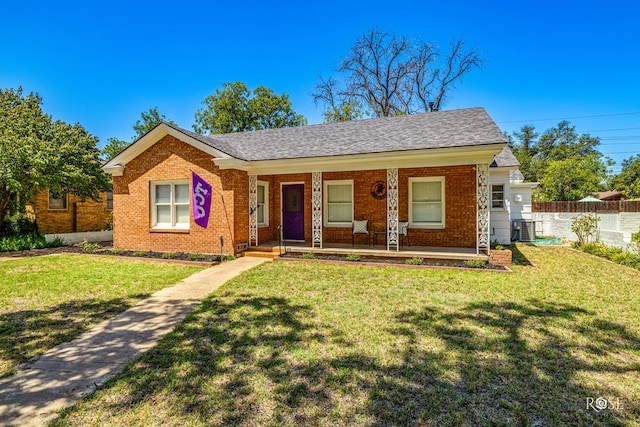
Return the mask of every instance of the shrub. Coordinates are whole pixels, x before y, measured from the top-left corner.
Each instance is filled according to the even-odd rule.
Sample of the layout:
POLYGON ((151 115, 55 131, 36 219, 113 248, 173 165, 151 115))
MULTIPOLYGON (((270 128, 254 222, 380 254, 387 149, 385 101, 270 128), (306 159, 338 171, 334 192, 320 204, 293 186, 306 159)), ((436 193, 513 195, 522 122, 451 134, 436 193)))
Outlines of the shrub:
POLYGON ((55 236, 50 242, 47 242, 47 247, 51 248, 65 246, 66 243, 65 242, 63 238, 59 236, 55 236))
POLYGON ((481 260, 468 260, 464 262, 466 268, 484 268, 486 264, 486 262, 481 260))
POLYGON ((80 245, 81 246, 84 253, 88 253, 91 254, 95 253, 99 250, 101 249, 101 245, 99 243, 95 243, 89 242, 85 239, 80 245))
POLYGON ((0 252, 27 250, 43 248, 49 247, 44 236, 37 233, 31 233, 25 235, 5 237, 0 240, 0 252))
POLYGON ((233 255, 227 255, 222 257, 221 261, 231 261, 235 260, 235 256, 233 255))
POLYGON ((17 214, 0 221, 0 238, 5 237, 14 237, 26 235, 38 234, 38 228, 37 224, 24 214, 17 214))
POLYGON ((600 219, 594 214, 589 213, 587 214, 580 215, 572 219, 571 229, 576 235, 578 239, 577 244, 580 246, 587 243, 590 243, 594 237, 597 230, 598 222, 600 219))
POLYGON ((164 252, 166 253, 162 253, 161 258, 164 259, 173 259, 175 257, 175 253, 171 252, 164 252))
POLYGON ((579 246, 579 249, 587 253, 608 259, 619 264, 632 267, 640 270, 640 255, 633 253, 624 251, 620 248, 616 247, 608 247, 602 243, 591 243, 579 246))
POLYGON ((406 264, 411 265, 423 265, 424 263, 424 259, 420 257, 412 257, 414 258, 407 259, 405 262, 406 264))
POLYGON ((355 253, 351 253, 346 256, 346 259, 347 261, 356 262, 361 260, 361 256, 359 254, 355 253))
POLYGON ((302 254, 301 258, 304 259, 315 259, 315 257, 316 257, 314 253, 304 253, 306 254, 302 254))
POLYGON ((147 255, 147 252, 145 251, 134 251, 132 254, 132 256, 137 257, 143 257, 147 255))
POLYGON ((123 255, 125 252, 125 250, 121 248, 115 248, 115 247, 111 249, 111 252, 116 255, 123 255))
POLYGON ((204 260, 205 258, 205 256, 203 254, 196 252, 188 254, 188 258, 191 260, 204 260))
POLYGON ((504 246, 499 243, 496 238, 496 240, 493 240, 490 244, 491 249, 499 250, 503 250, 504 248, 504 246))

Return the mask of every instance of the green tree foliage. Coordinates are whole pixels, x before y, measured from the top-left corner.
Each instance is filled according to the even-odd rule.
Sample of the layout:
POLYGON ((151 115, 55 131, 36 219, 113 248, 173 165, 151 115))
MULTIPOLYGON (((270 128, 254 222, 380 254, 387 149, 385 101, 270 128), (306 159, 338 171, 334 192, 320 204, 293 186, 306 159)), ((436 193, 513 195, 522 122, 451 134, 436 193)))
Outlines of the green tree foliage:
POLYGON ((222 89, 218 89, 203 101, 204 107, 196 111, 194 129, 199 133, 220 134, 274 128, 279 128, 306 125, 307 121, 304 117, 293 110, 287 94, 278 95, 272 90, 262 86, 258 87, 251 92, 243 82, 223 83, 222 89))
MULTIPOLYGON (((134 141, 140 138, 159 124, 163 122, 175 125, 175 123, 164 115, 159 113, 157 106, 141 113, 141 118, 133 125, 134 135, 131 140, 134 141)), ((113 137, 108 138, 108 142, 102 150, 101 153, 103 159, 111 159, 128 147, 132 143, 113 137)))
POLYGON ((114 137, 110 137, 107 144, 102 148, 101 153, 101 157, 106 160, 108 160, 114 157, 121 152, 128 146, 132 143, 131 142, 118 139, 114 137))
POLYGON ((54 121, 51 116, 44 113, 41 108, 42 99, 36 94, 24 94, 22 88, 0 90, 0 218, 4 218, 10 211, 20 211, 37 191, 48 188, 55 193, 68 192, 81 196, 98 200, 100 192, 106 191, 111 187, 108 178, 102 171, 97 146, 97 138, 91 135, 79 124, 71 125, 61 121, 54 121))
POLYGON ((373 29, 357 41, 338 67, 337 76, 327 79, 321 78, 312 95, 316 102, 322 102, 325 107, 325 120, 330 121, 350 120, 359 116, 353 112, 362 111, 363 115, 379 117, 439 110, 446 99, 449 92, 457 86, 468 72, 482 66, 483 61, 475 50, 465 48, 464 40, 455 40, 450 44, 448 53, 443 54, 439 48, 431 43, 400 37, 373 29))
POLYGON ((640 154, 638 155, 632 156, 626 159, 622 163, 622 169, 620 173, 612 179, 611 184, 613 188, 624 193, 627 198, 634 199, 640 198, 640 154))
POLYGON ((137 120, 133 127, 135 134, 132 139, 135 141, 150 131, 162 122, 171 124, 176 125, 173 121, 169 119, 164 115, 159 113, 157 107, 155 107, 141 113, 141 119, 137 120))
POLYGON ((600 142, 598 138, 585 134, 578 134, 573 126, 567 121, 560 121, 557 126, 547 130, 537 140, 538 134, 532 125, 524 125, 519 132, 514 132, 513 136, 516 141, 513 145, 513 150, 521 165, 521 171, 527 181, 539 181, 541 186, 535 197, 539 201, 578 200, 588 195, 601 190, 607 178, 607 168, 612 162, 608 159, 604 158, 598 148, 600 142))

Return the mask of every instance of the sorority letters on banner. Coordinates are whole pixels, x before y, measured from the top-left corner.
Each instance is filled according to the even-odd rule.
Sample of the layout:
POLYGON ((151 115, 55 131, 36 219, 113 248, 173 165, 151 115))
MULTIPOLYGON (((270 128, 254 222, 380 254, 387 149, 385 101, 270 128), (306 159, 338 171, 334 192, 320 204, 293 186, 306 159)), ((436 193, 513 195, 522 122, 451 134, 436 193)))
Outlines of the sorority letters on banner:
POLYGON ((192 172, 192 206, 193 216, 196 224, 204 228, 207 228, 210 214, 212 191, 212 186, 194 172, 192 172))

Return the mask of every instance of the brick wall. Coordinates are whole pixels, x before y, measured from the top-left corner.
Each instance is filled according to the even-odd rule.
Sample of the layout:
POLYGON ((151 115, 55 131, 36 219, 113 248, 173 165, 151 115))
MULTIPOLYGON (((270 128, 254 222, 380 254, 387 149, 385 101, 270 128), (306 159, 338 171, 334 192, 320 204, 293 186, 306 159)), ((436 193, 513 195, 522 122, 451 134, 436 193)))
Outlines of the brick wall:
POLYGON ((476 246, 476 175, 475 166, 471 165, 424 168, 399 169, 399 221, 408 221, 409 189, 408 182, 409 178, 414 177, 445 176, 445 229, 409 229, 411 245, 443 247, 465 247, 472 248, 476 246))
POLYGON ((67 210, 49 210, 49 194, 46 190, 37 194, 33 199, 31 204, 40 232, 44 234, 67 233, 78 232, 97 231, 106 229, 111 217, 111 211, 107 210, 106 199, 106 193, 102 193, 98 202, 73 195, 68 196, 67 210))
POLYGON ((220 249, 218 236, 222 236, 224 244, 223 251, 228 254, 233 253, 238 242, 247 241, 248 235, 248 215, 247 210, 248 186, 247 173, 234 170, 220 170, 213 162, 211 156, 169 135, 163 138, 127 164, 122 177, 114 177, 114 247, 136 250, 176 251, 211 253, 218 253, 220 249), (191 215, 189 230, 155 230, 151 228, 150 190, 152 181, 169 180, 190 180, 192 169, 213 186, 212 206, 208 229, 204 229, 195 224, 191 215))

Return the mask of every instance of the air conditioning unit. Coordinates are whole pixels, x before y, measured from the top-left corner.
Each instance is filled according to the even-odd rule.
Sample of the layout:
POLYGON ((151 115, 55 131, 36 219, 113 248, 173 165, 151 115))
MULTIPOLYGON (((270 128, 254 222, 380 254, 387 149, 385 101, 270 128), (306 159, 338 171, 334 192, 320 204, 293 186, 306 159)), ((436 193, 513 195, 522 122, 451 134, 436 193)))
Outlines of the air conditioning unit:
POLYGON ((531 242, 535 241, 535 222, 531 220, 523 220, 519 219, 512 222, 512 234, 513 240, 518 240, 524 242, 531 242))

